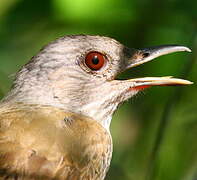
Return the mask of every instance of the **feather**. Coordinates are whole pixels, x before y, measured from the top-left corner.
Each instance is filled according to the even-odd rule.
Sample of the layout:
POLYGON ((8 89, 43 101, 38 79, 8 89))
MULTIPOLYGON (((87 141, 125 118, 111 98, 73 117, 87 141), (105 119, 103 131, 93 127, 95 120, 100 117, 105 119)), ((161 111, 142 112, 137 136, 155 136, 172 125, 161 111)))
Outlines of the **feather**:
POLYGON ((74 180, 99 180, 104 178, 110 164, 112 149, 112 143, 110 133, 97 122, 90 118, 49 106, 28 105, 20 104, 14 104, 8 107, 1 106, 0 111, 0 179, 5 180, 35 180, 39 179, 74 180))

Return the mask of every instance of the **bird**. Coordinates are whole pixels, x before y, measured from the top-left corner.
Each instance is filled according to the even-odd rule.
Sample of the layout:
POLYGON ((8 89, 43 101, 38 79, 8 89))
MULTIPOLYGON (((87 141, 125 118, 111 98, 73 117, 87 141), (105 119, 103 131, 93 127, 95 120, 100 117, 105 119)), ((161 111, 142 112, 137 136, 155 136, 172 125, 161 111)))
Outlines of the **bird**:
POLYGON ((146 77, 120 80, 116 77, 126 70, 150 61, 162 55, 180 51, 192 51, 185 46, 175 45, 164 45, 138 49, 134 48, 129 48, 112 38, 95 35, 66 35, 55 40, 44 47, 26 64, 16 73, 16 77, 10 90, 0 103, 0 180, 103 180, 109 168, 113 150, 112 139, 110 132, 110 125, 112 117, 120 104, 134 96, 139 92, 149 87, 156 86, 188 85, 193 83, 191 81, 175 78, 171 76, 159 77, 146 77))

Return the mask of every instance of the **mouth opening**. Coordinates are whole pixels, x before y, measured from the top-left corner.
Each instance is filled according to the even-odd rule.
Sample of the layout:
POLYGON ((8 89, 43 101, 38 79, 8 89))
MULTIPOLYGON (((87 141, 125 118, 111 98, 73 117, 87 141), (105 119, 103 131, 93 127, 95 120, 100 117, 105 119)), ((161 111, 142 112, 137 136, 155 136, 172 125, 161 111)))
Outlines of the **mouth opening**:
MULTIPOLYGON (((173 76, 155 77, 150 77, 134 78, 132 79, 128 78, 128 73, 125 71, 133 67, 135 67, 150 61, 158 57, 163 55, 168 54, 175 52, 184 51, 190 52, 192 51, 188 48, 184 46, 174 45, 161 45, 163 46, 158 46, 149 48, 139 49, 138 50, 132 49, 131 52, 131 58, 128 60, 127 65, 124 72, 120 73, 115 79, 116 80, 128 82, 133 83, 133 88, 140 89, 144 89, 153 86, 180 86, 193 84, 193 82, 187 80, 171 77, 173 76)), ((134 73, 132 74, 135 74, 136 69, 134 69, 134 73)))
POLYGON ((134 86, 131 88, 139 89, 137 90, 141 90, 154 86, 180 86, 189 85, 193 84, 193 82, 186 80, 178 78, 174 78, 173 76, 153 77, 149 77, 135 78, 130 79, 129 80, 127 72, 126 74, 122 73, 124 74, 121 74, 115 78, 115 80, 129 82, 133 82, 134 86))

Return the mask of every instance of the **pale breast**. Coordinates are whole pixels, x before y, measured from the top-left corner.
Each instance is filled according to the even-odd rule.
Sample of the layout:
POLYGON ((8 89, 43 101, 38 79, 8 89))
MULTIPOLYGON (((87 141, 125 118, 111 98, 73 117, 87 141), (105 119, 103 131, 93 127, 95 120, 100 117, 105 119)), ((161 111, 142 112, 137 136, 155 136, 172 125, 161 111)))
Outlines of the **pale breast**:
POLYGON ((78 180, 100 180, 104 179, 110 163, 112 151, 112 141, 109 132, 98 123, 92 119, 83 116, 68 112, 64 112, 63 110, 47 106, 39 106, 21 105, 1 111, 0 116, 0 165, 1 177, 9 177, 14 180, 16 178, 25 180, 30 179, 38 179, 39 176, 41 179, 78 180))

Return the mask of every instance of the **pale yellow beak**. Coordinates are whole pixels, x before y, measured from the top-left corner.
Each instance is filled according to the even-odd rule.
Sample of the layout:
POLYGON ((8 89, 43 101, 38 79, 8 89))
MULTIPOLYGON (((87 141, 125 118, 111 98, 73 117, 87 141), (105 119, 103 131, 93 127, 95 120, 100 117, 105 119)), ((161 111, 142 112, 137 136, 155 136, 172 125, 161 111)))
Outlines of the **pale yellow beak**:
POLYGON ((172 76, 169 76, 165 77, 150 77, 138 78, 127 80, 131 82, 131 81, 135 82, 135 83, 134 87, 138 89, 146 88, 152 86, 169 86, 184 85, 188 85, 193 84, 193 82, 186 80, 182 79, 174 78, 172 76))

